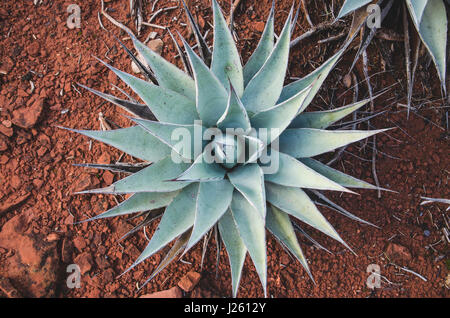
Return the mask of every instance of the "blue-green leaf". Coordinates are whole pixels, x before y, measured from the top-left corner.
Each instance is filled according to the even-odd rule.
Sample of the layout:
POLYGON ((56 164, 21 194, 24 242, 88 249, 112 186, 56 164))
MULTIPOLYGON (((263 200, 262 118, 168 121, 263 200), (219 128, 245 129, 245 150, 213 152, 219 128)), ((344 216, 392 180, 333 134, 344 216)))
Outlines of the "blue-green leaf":
POLYGON ((81 134, 109 145, 118 149, 134 157, 151 162, 157 161, 165 157, 171 153, 171 149, 169 147, 153 136, 149 134, 139 126, 138 126, 113 130, 100 131, 92 130, 79 130, 60 127, 61 128, 81 134))
POLYGON ((226 21, 216 0, 212 0, 212 4, 214 16, 214 46, 212 58, 211 69, 216 76, 225 88, 229 88, 229 82, 230 80, 236 91, 238 96, 242 96, 244 89, 243 71, 239 53, 231 33, 227 25, 226 21))
POLYGON ((244 196, 263 219, 265 219, 266 211, 266 204, 264 182, 264 175, 262 170, 258 164, 246 164, 248 165, 238 167, 228 174, 229 180, 240 193, 244 196))
POLYGON ((306 259, 299 244, 298 240, 291 222, 289 215, 272 206, 268 208, 267 214, 266 225, 268 229, 283 245, 287 247, 290 252, 296 257, 311 278, 312 276, 306 259))
POLYGON ((299 93, 290 99, 274 107, 258 113, 251 117, 250 120, 252 127, 258 129, 263 128, 267 129, 267 140, 262 140, 270 145, 289 125, 296 116, 298 112, 302 109, 306 98, 310 92, 312 86, 309 86, 299 93))
POLYGON ((199 186, 199 190, 198 194, 194 225, 193 230, 186 249, 187 251, 195 244, 213 227, 229 208, 232 198, 234 188, 228 180, 219 181, 207 183, 201 182, 199 186))
POLYGON ((218 127, 223 130, 226 130, 226 128, 236 129, 240 128, 247 132, 251 129, 250 121, 247 113, 233 86, 231 84, 230 90, 227 107, 225 111, 219 120, 217 124, 218 127))
POLYGON ((219 164, 215 162, 208 162, 208 159, 214 159, 206 157, 206 149, 205 152, 198 156, 192 165, 185 171, 174 180, 180 181, 195 182, 211 182, 218 181, 224 179, 226 171, 219 164))
POLYGON ((157 193, 156 192, 150 193, 138 193, 134 194, 128 199, 124 201, 118 205, 103 213, 87 220, 86 221, 120 216, 129 214, 139 212, 147 211, 164 207, 170 204, 174 197, 178 195, 179 191, 173 191, 175 192, 157 193))
POLYGON ((339 19, 356 10, 373 1, 371 0, 346 0, 343 5, 338 15, 337 19, 339 19))
POLYGON ((292 122, 288 128, 309 128, 324 129, 328 127, 334 123, 342 119, 348 115, 354 112, 363 106, 370 102, 370 98, 362 101, 349 105, 335 109, 323 111, 311 112, 303 112, 298 115, 292 122))
POLYGON ((246 87, 250 81, 258 72, 261 69, 273 50, 274 44, 274 16, 275 2, 273 2, 271 10, 264 30, 260 40, 256 49, 246 64, 244 68, 244 82, 246 87))
POLYGON ((241 100, 248 111, 255 113, 268 109, 274 106, 277 102, 283 89, 284 80, 288 64, 291 27, 292 10, 287 20, 279 39, 272 52, 262 67, 250 81, 246 87, 241 100))
POLYGON ((369 137, 386 130, 361 131, 353 130, 337 130, 333 131, 307 128, 298 128, 296 129, 288 129, 284 131, 279 140, 280 151, 288 154, 296 158, 313 157, 331 151, 349 144, 369 137))
POLYGON ((311 158, 301 158, 300 161, 309 167, 333 181, 345 187, 354 188, 370 189, 374 190, 378 189, 377 187, 368 183, 341 172, 326 165, 318 161, 311 158))
POLYGON ((196 84, 196 103, 197 111, 204 125, 208 127, 214 127, 227 108, 228 94, 226 89, 214 74, 194 52, 190 46, 182 39, 193 71, 196 84))
POLYGON ((193 160, 195 157, 195 142, 199 142, 196 138, 196 130, 203 135, 203 127, 199 125, 186 125, 172 124, 135 118, 130 118, 135 122, 153 136, 158 139, 166 145, 171 148, 173 152, 188 160, 193 160))
POLYGON ((271 157, 276 157, 278 160, 278 169, 276 173, 264 175, 265 180, 278 184, 290 187, 310 188, 312 189, 338 191, 347 192, 352 192, 331 180, 323 176, 294 158, 284 153, 279 153, 272 149, 271 157))
POLYGON ((314 203, 302 189, 293 187, 287 187, 268 182, 266 183, 267 195, 267 200, 274 206, 298 219, 303 222, 313 227, 343 244, 346 244, 332 226, 320 212, 314 203))
POLYGON ((259 276, 264 289, 264 293, 266 296, 267 268, 266 241, 265 227, 265 223, 259 214, 242 194, 238 191, 234 191, 233 197, 231 205, 231 210, 240 235, 249 252, 259 276))
POLYGON ((158 82, 161 86, 178 93, 188 98, 192 101, 195 101, 196 95, 195 82, 190 76, 174 65, 163 58, 140 41, 131 34, 130 35, 136 48, 145 60, 152 70, 158 82))
POLYGON ((232 280, 232 285, 233 297, 236 297, 237 295, 243 267, 247 251, 247 249, 242 239, 241 238, 234 219, 232 214, 229 209, 222 217, 218 222, 220 234, 225 245, 230 263, 232 280))
POLYGON ((91 190, 80 192, 78 193, 93 193, 118 194, 148 192, 167 192, 176 191, 187 186, 190 183, 182 182, 168 181, 174 179, 187 169, 189 165, 186 163, 175 163, 170 155, 163 159, 127 177, 116 182, 108 187, 101 189, 91 190))
POLYGON ((314 71, 303 78, 293 82, 283 88, 281 95, 278 101, 280 103, 285 101, 296 95, 307 87, 312 85, 311 91, 304 103, 304 109, 308 106, 316 95, 325 80, 340 58, 344 52, 344 48, 341 49, 314 71))
POLYGON ((117 69, 100 60, 99 61, 101 62, 111 70, 128 85, 133 89, 145 103, 159 121, 178 124, 191 124, 199 118, 193 101, 186 97, 176 92, 163 87, 155 85, 151 83, 138 78, 117 69))
POLYGON ((195 217, 196 203, 199 185, 197 182, 196 184, 192 184, 183 189, 179 194, 166 209, 156 230, 147 246, 132 266, 131 269, 157 252, 177 237, 185 232, 193 226, 195 217))
POLYGON ((415 25, 420 37, 428 50, 436 66, 443 89, 446 90, 445 80, 446 76, 447 41, 448 37, 447 14, 445 5, 442 0, 420 1, 422 0, 407 0, 406 2, 413 19, 415 25), (424 6, 424 1, 427 4, 424 6))

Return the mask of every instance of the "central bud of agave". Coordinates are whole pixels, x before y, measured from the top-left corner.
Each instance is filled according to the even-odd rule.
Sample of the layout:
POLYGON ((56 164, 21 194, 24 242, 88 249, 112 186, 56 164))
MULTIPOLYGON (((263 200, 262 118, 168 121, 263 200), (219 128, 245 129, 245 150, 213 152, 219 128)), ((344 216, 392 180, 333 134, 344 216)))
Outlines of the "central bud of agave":
POLYGON ((229 169, 233 168, 239 163, 245 163, 245 141, 241 136, 230 134, 222 134, 215 137, 212 143, 213 147, 213 152, 216 162, 229 169))
POLYGON ((211 149, 211 154, 215 162, 227 169, 231 169, 239 165, 244 165, 251 162, 254 162, 262 156, 264 145, 260 140, 256 138, 235 133, 226 132, 216 135, 210 145, 211 149))

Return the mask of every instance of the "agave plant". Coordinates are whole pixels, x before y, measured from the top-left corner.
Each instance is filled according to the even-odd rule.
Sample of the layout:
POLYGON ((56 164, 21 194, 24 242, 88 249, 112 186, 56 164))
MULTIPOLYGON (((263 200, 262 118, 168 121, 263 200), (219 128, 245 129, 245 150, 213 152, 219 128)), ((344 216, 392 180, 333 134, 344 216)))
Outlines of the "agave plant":
MULTIPOLYGON (((435 65, 440 79, 443 90, 446 91, 445 82, 446 75, 447 35, 447 20, 446 5, 444 0, 403 0, 422 42, 425 46, 430 54, 435 65)), ((372 0, 346 0, 343 5, 338 15, 338 19, 369 5, 374 2, 372 0)), ((383 9, 381 13, 381 18, 384 18, 393 6, 395 0, 380 0, 375 2, 380 5, 383 9)), ((367 46, 376 30, 374 27, 372 34, 367 36, 365 46, 367 46)))
MULTIPOLYGON (((104 165, 87 163, 83 166, 125 172, 130 175, 105 188, 85 191, 80 193, 133 194, 127 200, 90 220, 127 215, 142 212, 145 217, 144 225, 161 216, 159 225, 143 252, 129 269, 133 268, 174 241, 173 245, 150 279, 162 270, 171 260, 190 249, 203 238, 215 231, 218 243, 223 241, 230 261, 233 297, 237 294, 242 271, 247 252, 252 259, 266 294, 267 269, 266 246, 266 228, 289 251, 296 257, 310 276, 309 268, 294 230, 302 227, 292 220, 297 219, 315 228, 347 246, 332 226, 320 212, 308 194, 306 189, 351 192, 348 188, 378 189, 376 187, 331 168, 313 157, 371 136, 381 131, 333 130, 326 129, 366 104, 367 100, 332 110, 312 112, 304 112, 343 52, 339 51, 315 71, 303 78, 283 87, 288 63, 293 11, 292 10, 276 43, 274 29, 274 5, 256 50, 244 67, 234 40, 216 0, 212 0, 214 27, 214 40, 212 52, 204 45, 204 40, 194 23, 193 28, 198 40, 200 56, 196 54, 185 40, 181 57, 186 59, 187 73, 176 67, 132 37, 134 45, 146 63, 141 62, 127 50, 148 78, 153 79, 157 84, 133 76, 104 63, 140 97, 145 104, 120 99, 83 86, 87 89, 134 114, 130 119, 137 125, 127 128, 103 131, 77 130, 73 131, 110 145, 145 162, 139 165, 123 164, 104 165), (199 150, 181 151, 173 137, 177 131, 187 131, 190 138, 195 139, 196 130, 202 133, 211 128, 217 133, 211 140, 201 141, 199 150), (274 162, 263 162, 262 157, 266 152, 274 162), (276 170, 264 169, 276 162, 276 170), (212 156, 214 162, 208 162, 207 157, 212 156)), ((319 192, 314 193, 348 216, 359 219, 328 200, 319 192)), ((186 7, 189 19, 193 21, 192 16, 186 7)))

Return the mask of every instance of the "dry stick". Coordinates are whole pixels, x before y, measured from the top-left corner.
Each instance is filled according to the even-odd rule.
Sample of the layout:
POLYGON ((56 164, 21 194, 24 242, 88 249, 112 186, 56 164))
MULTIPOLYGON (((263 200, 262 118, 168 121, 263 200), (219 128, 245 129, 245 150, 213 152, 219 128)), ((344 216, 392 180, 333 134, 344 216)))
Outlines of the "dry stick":
POLYGON ((301 41, 312 36, 313 35, 317 32, 320 32, 328 29, 334 27, 340 27, 336 22, 335 24, 333 20, 332 22, 326 22, 320 23, 315 26, 298 37, 291 41, 290 46, 292 48, 299 44, 300 42, 301 41))
POLYGON ((226 18, 227 25, 229 25, 231 21, 231 19, 234 15, 234 13, 237 8, 241 2, 241 0, 234 0, 234 1, 231 5, 231 12, 230 16, 226 18))
POLYGON ((307 22, 308 22, 312 29, 313 27, 314 29, 314 24, 313 24, 311 19, 309 15, 309 13, 304 0, 301 0, 301 7, 306 17, 307 22))
MULTIPOLYGON (((367 84, 370 98, 371 106, 371 112, 373 115, 374 111, 374 105, 372 89, 368 73, 368 63, 367 52, 365 49, 362 53, 363 61, 363 69, 364 75, 366 79, 367 84)), ((375 183, 378 189, 377 188, 378 194, 378 198, 381 198, 381 194, 380 185, 377 174, 376 169, 376 157, 377 153, 376 142, 376 136, 373 136, 372 162, 372 171, 375 183)), ((370 125, 370 121, 368 121, 369 126, 370 125)))
POLYGON ((116 26, 120 28, 130 34, 134 34, 128 27, 117 21, 108 14, 104 9, 104 2, 105 1, 101 0, 101 14, 102 14, 112 23, 116 26))
POLYGON ((412 84, 411 71, 410 46, 409 27, 406 9, 406 4, 404 4, 403 9, 403 19, 404 37, 405 59, 406 66, 407 84, 408 88, 407 105, 407 119, 409 119, 409 117, 411 106, 411 97, 409 93, 410 93, 412 84))

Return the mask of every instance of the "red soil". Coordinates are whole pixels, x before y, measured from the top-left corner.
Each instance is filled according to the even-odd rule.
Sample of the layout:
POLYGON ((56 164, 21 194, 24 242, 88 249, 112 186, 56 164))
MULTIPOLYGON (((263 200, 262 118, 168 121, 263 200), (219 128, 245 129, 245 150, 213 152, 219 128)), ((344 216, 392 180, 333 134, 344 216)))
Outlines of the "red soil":
MULTIPOLYGON (((0 196, 0 296, 117 297, 135 297, 176 286, 182 276, 193 269, 202 274, 200 282, 189 297, 231 296, 231 281, 227 255, 222 249, 216 278, 214 239, 210 244, 202 270, 200 244, 183 259, 190 264, 175 261, 139 292, 136 285, 143 283, 163 258, 160 253, 120 278, 115 278, 132 264, 147 242, 142 232, 121 242, 116 241, 137 222, 122 218, 72 225, 72 223, 95 215, 115 205, 114 197, 102 195, 71 195, 76 191, 105 186, 124 176, 74 167, 74 163, 92 162, 113 163, 122 155, 119 151, 56 127, 99 129, 98 113, 102 112, 105 118, 122 127, 130 125, 122 110, 74 86, 77 81, 102 91, 112 92, 111 84, 126 87, 91 56, 97 56, 126 71, 131 72, 130 61, 113 37, 98 26, 99 1, 45 1, 35 8, 30 2, 4 0, 0 9, 0 196), (73 2, 78 2, 82 11, 82 29, 69 30, 66 24, 66 7, 73 2), (83 272, 80 289, 66 288, 66 266, 73 263, 79 264, 83 272), (36 87, 31 93, 30 80, 36 87)), ((379 200, 376 191, 360 191, 361 196, 332 194, 332 198, 354 214, 377 225, 379 229, 359 224, 322 207, 324 214, 358 255, 354 255, 342 246, 308 227, 309 232, 335 255, 319 250, 302 239, 302 244, 316 282, 315 286, 299 264, 290 259, 270 235, 268 241, 268 295, 279 297, 449 297, 445 281, 449 274, 449 253, 446 241, 430 246, 442 239, 446 206, 420 206, 420 196, 450 198, 448 183, 450 152, 437 76, 434 70, 425 66, 425 58, 420 60, 414 103, 429 102, 407 120, 404 108, 397 107, 397 102, 404 103, 404 81, 403 51, 401 43, 378 43, 395 49, 388 72, 371 78, 375 90, 400 82, 375 103, 376 110, 389 110, 371 123, 377 128, 398 127, 377 138, 377 172, 381 185, 399 193, 384 192, 379 200), (381 288, 373 291, 366 287, 369 264, 379 264, 384 277, 381 288), (418 277, 398 268, 404 266, 426 278, 426 282, 418 277)), ((236 25, 240 48, 245 61, 257 44, 271 1, 245 0, 236 14, 236 25)), ((317 45, 317 41, 332 34, 333 30, 305 40, 293 50, 289 70, 290 76, 303 77, 333 54, 340 42, 317 45)), ((311 108, 326 108, 330 105, 339 106, 352 102, 352 91, 346 92, 342 79, 353 58, 351 51, 330 76, 311 108)), ((362 143, 351 146, 335 167, 372 183, 370 142, 364 149, 362 143)), ((263 295, 254 267, 247 258, 239 293, 240 297, 259 297, 263 295)), ((186 20, 180 8, 160 15, 153 23, 169 26, 187 36, 189 31, 180 24, 186 20)), ((163 56, 181 66, 168 33, 145 27, 139 39, 144 40, 149 32, 156 31, 164 43, 163 56)), ((134 30, 128 11, 128 1, 106 1, 108 7, 116 9, 110 14, 134 30)), ((200 20, 211 22, 211 13, 207 0, 190 0, 191 6, 200 20)), ((383 62, 377 46, 371 45, 371 74, 378 72, 383 62)), ((277 28, 278 33, 290 7, 291 1, 278 1, 277 28)), ((324 18, 321 5, 309 0, 310 14, 316 24, 324 18)), ((308 29, 308 23, 301 13, 295 36, 308 29)), ((122 38, 126 35, 103 18, 105 28, 122 38)), ((174 1, 160 0, 156 8, 177 5, 174 1)), ((229 1, 220 1, 226 11, 229 1)), ((363 78, 362 71, 357 67, 358 78, 363 78)), ((121 161, 135 161, 127 155, 121 161)), ((207 23, 201 23, 205 32, 209 27, 207 23)), ((147 230, 151 234, 155 224, 147 230)))

